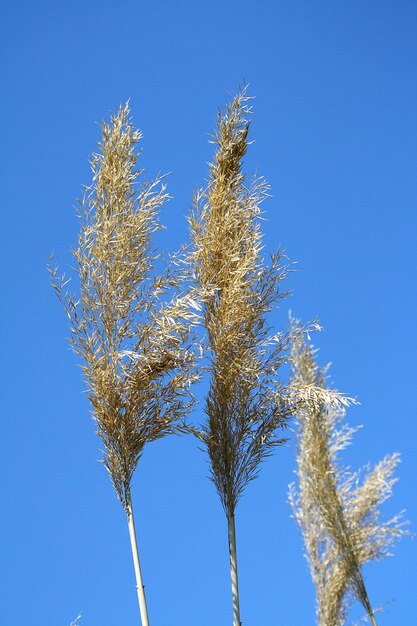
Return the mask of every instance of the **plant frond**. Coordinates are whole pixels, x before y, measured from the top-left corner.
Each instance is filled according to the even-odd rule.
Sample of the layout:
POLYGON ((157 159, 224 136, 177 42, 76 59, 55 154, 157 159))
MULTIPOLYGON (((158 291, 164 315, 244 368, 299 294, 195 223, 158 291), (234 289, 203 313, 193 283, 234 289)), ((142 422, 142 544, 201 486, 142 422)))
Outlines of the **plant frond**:
POLYGON ((293 373, 292 389, 298 421, 298 440, 297 465, 298 487, 290 486, 290 504, 303 536, 312 577, 316 588, 317 604, 317 619, 319 626, 333 626, 345 623, 346 612, 353 596, 359 600, 374 624, 374 613, 368 597, 361 569, 369 561, 386 555, 388 547, 405 533, 400 515, 386 522, 380 522, 380 506, 391 494, 395 482, 394 471, 399 461, 399 454, 388 456, 375 466, 359 484, 359 476, 344 471, 339 463, 338 454, 349 444, 356 429, 343 424, 347 405, 354 403, 351 399, 328 387, 325 380, 325 371, 316 364, 316 350, 306 341, 304 329, 297 320, 292 320, 292 338, 291 361, 293 373))
POLYGON ((261 463, 284 438, 277 436, 277 431, 285 426, 290 414, 286 397, 287 391, 277 382, 277 373, 285 357, 285 339, 281 336, 272 337, 266 316, 287 294, 280 289, 289 267, 280 251, 272 255, 270 263, 266 264, 262 256, 263 247, 259 221, 262 202, 269 196, 269 187, 263 178, 256 176, 248 187, 241 164, 249 145, 248 136, 251 108, 245 89, 236 95, 223 114, 219 113, 216 131, 212 139, 217 151, 209 167, 210 175, 207 187, 195 193, 192 212, 189 218, 192 246, 189 257, 202 304, 201 317, 207 333, 211 377, 209 391, 206 398, 206 423, 197 437, 207 445, 211 468, 211 476, 226 512, 233 514, 239 499, 248 483, 257 476, 261 463))
POLYGON ((78 293, 68 293, 66 277, 60 277, 52 258, 49 269, 53 286, 67 313, 70 323, 70 344, 83 363, 82 367, 98 433, 104 445, 104 463, 120 500, 126 508, 131 479, 146 443, 177 431, 194 401, 189 388, 197 380, 193 327, 197 321, 196 302, 189 294, 183 292, 185 270, 184 251, 180 252, 161 272, 156 269, 161 257, 152 247, 152 235, 162 227, 158 221, 158 210, 169 199, 163 175, 146 182, 137 166, 141 133, 132 127, 129 108, 125 103, 111 119, 109 123, 103 122, 99 150, 91 160, 93 180, 79 204, 81 226, 74 254, 78 293))

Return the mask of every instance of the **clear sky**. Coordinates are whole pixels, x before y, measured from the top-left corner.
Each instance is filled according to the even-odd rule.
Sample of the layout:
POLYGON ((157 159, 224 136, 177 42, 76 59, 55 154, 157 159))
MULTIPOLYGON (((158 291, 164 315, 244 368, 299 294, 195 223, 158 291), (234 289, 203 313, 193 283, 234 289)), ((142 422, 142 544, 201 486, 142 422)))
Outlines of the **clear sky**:
MULTIPOLYGON (((273 186, 263 225, 267 250, 282 245, 299 267, 287 283, 294 294, 272 318, 276 329, 285 329, 289 309, 304 321, 318 316, 326 330, 315 338, 323 364, 332 360, 335 386, 359 398, 362 404, 349 412, 350 423, 364 425, 344 459, 354 467, 379 460, 388 452, 400 451, 403 459, 394 498, 385 507, 386 516, 405 508, 416 530, 416 304, 415 297, 416 187, 417 3, 413 1, 358 0, 160 1, 106 0, 2 1, 1 6, 1 246, 1 484, 1 582, 0 623, 10 626, 66 626, 81 612, 81 626, 130 626, 139 622, 125 516, 103 468, 79 368, 66 342, 66 317, 49 287, 46 266, 52 248, 61 264, 71 263, 70 248, 75 245, 78 227, 73 205, 90 178, 88 159, 99 137, 99 122, 130 96, 134 124, 144 131, 141 165, 149 175, 167 171, 171 201, 162 211, 161 220, 168 228, 155 243, 172 250, 187 239, 186 216, 194 189, 204 182, 212 149, 207 140, 215 124, 217 108, 227 101, 226 92, 246 80, 255 99, 247 170, 262 173, 273 186)), ((148 446, 138 468, 133 487, 142 560, 152 626, 231 626, 226 526, 223 512, 208 475, 207 461, 192 439, 171 438, 148 446)), ((287 505, 287 484, 293 479, 294 445, 292 441, 265 464, 260 478, 249 486, 236 512, 243 626, 305 626, 314 624, 314 594, 298 533, 287 505)), ((404 538, 392 558, 365 569, 370 597, 375 606, 386 603, 380 626, 411 626, 417 623, 417 542, 404 538)), ((201 406, 191 418, 198 423, 201 406)))

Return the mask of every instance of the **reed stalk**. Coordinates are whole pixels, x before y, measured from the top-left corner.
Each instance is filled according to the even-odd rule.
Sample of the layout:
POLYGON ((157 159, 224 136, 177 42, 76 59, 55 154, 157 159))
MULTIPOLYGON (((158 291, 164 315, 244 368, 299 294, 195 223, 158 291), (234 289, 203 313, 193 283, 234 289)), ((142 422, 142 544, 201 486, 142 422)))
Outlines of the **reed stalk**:
POLYGON ((388 555, 388 547, 405 533, 400 513, 387 522, 380 522, 380 505, 391 495, 396 479, 393 474, 400 459, 398 454, 389 455, 365 474, 344 470, 339 463, 339 452, 349 445, 356 429, 344 424, 346 408, 353 400, 328 387, 326 380, 327 368, 320 368, 315 361, 315 350, 307 340, 299 321, 293 321, 291 360, 293 372, 293 386, 297 401, 298 440, 297 463, 298 488, 290 486, 290 500, 295 517, 303 535, 312 578, 316 589, 317 607, 317 625, 322 626, 344 626, 351 598, 356 598, 363 606, 372 625, 377 626, 375 612, 369 599, 363 574, 363 566, 370 561, 388 555))
POLYGON ((81 222, 77 248, 73 251, 78 290, 75 294, 68 291, 66 277, 58 275, 56 266, 50 265, 52 284, 67 313, 70 323, 70 344, 82 361, 82 366, 97 432, 103 444, 104 462, 117 495, 126 512, 132 549, 142 626, 149 626, 149 622, 138 552, 131 496, 131 481, 146 444, 182 429, 183 421, 193 403, 189 385, 196 381, 194 343, 191 329, 196 317, 192 310, 194 304, 189 295, 181 293, 183 278, 176 264, 168 264, 161 272, 157 268, 159 256, 152 248, 152 235, 161 228, 158 219, 158 209, 169 199, 161 176, 150 182, 143 179, 137 166, 138 149, 141 133, 133 128, 128 105, 122 105, 109 123, 103 122, 99 152, 92 157, 93 180, 80 202, 79 215, 81 222))
POLYGON ((195 195, 190 223, 193 248, 190 257, 202 305, 202 317, 207 336, 207 351, 210 386, 205 401, 206 420, 201 429, 194 431, 206 447, 210 462, 210 473, 227 517, 234 626, 241 625, 235 523, 236 506, 246 487, 258 475, 262 461, 272 453, 273 448, 284 441, 277 433, 285 427, 290 413, 284 386, 278 380, 278 370, 285 359, 283 335, 271 335, 266 316, 286 294, 280 288, 288 270, 282 264, 281 252, 272 255, 269 265, 262 258, 262 237, 259 224, 260 206, 268 195, 268 186, 263 178, 254 178, 251 184, 247 184, 242 169, 242 162, 248 147, 249 118, 251 112, 250 99, 243 90, 235 96, 223 115, 219 113, 216 131, 213 140, 216 150, 207 187, 195 195))
POLYGON ((228 534, 229 553, 230 567, 231 586, 232 594, 233 618, 233 626, 241 626, 240 615, 239 587, 238 582, 237 550, 236 543, 235 516, 231 513, 227 514, 228 534))
POLYGON ((127 497, 126 508, 126 512, 133 560, 136 582, 136 586, 142 626, 149 626, 149 620, 145 592, 145 587, 143 583, 136 533, 133 508, 130 492, 127 497))

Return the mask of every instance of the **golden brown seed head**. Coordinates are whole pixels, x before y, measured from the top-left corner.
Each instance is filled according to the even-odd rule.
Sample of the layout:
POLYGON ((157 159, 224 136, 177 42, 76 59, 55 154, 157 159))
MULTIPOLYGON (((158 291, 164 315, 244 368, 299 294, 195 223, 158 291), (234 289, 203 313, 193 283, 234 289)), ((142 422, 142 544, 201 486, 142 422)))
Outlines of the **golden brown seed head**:
POLYGON ((356 597, 364 607, 370 617, 373 613, 362 575, 362 568, 368 561, 386 556, 393 542, 405 533, 400 514, 387 522, 380 522, 380 506, 391 494, 396 480, 394 472, 399 460, 399 454, 388 455, 360 481, 360 473, 353 474, 342 469, 338 461, 339 452, 350 444, 355 429, 344 425, 345 408, 352 400, 325 386, 326 371, 318 367, 315 358, 315 350, 305 339, 303 330, 299 322, 293 320, 291 358, 294 394, 297 398, 298 438, 297 467, 298 487, 292 485, 290 489, 290 501, 297 521, 302 531, 311 573, 316 588, 317 606, 317 623, 321 626, 340 626, 344 623, 350 595, 356 597))
POLYGON ((277 380, 277 372, 283 359, 282 337, 271 338, 266 318, 268 313, 285 294, 280 289, 287 270, 281 266, 281 253, 274 254, 268 267, 261 258, 262 238, 259 226, 260 207, 267 195, 268 187, 264 179, 255 179, 248 188, 242 169, 242 160, 247 150, 250 108, 249 99, 243 91, 235 97, 223 115, 219 114, 214 141, 216 152, 210 167, 210 177, 207 187, 196 194, 190 222, 193 247, 191 258, 200 295, 203 302, 203 316, 208 338, 211 379, 205 407, 207 419, 201 438, 207 446, 211 464, 211 475, 226 511, 232 514, 247 483, 256 477, 261 462, 281 440, 277 436, 277 429, 285 425, 289 413, 284 390, 277 380))
POLYGON ((104 445, 104 463, 110 475, 119 498, 125 507, 132 476, 145 444, 174 431, 189 409, 192 400, 189 394, 189 386, 196 378, 191 332, 194 316, 191 310, 189 297, 180 294, 181 275, 172 265, 161 274, 156 271, 157 256, 151 246, 152 235, 159 229, 158 210, 168 199, 165 186, 160 177, 151 182, 143 181, 137 166, 138 153, 137 148, 141 135, 131 124, 128 105, 122 105, 108 123, 103 123, 99 151, 92 159, 93 183, 86 190, 80 205, 82 222, 75 253, 78 294, 67 293, 65 280, 57 275, 56 267, 50 269, 55 290, 65 307, 70 321, 70 341, 74 350, 83 360, 83 368, 98 433, 104 445))

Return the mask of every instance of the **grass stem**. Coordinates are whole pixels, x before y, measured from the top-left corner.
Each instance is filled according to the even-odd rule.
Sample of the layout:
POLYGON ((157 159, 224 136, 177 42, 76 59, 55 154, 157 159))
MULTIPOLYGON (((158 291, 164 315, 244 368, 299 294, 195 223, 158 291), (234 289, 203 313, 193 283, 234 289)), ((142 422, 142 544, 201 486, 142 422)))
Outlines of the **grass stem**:
POLYGON ((136 586, 141 619, 142 626, 149 626, 149 620, 144 586, 143 582, 138 550, 137 539, 134 520, 133 508, 130 494, 127 498, 127 517, 132 554, 136 580, 136 586))
POLYGON ((233 626, 241 626, 240 615, 239 590, 238 583, 237 554, 236 543, 235 520, 234 513, 230 513, 227 515, 228 527, 229 555, 230 557, 230 569, 232 593, 233 613, 233 626))

